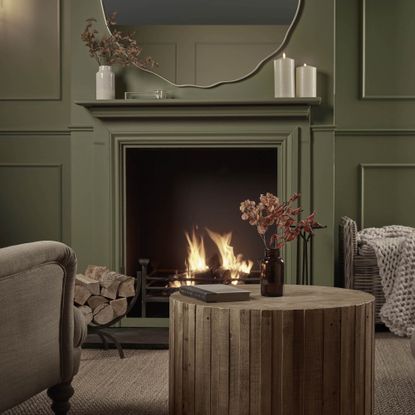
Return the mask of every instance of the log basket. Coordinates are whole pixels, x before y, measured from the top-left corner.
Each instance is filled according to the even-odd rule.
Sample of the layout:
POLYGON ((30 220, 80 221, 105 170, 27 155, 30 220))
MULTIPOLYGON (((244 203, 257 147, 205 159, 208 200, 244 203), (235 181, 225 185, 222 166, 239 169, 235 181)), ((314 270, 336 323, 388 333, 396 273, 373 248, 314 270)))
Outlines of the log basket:
POLYGON ((141 272, 138 272, 135 281, 134 285, 135 289, 135 295, 130 298, 127 308, 126 312, 123 314, 118 316, 109 322, 105 324, 97 324, 93 322, 89 323, 88 332, 92 334, 97 334, 102 342, 104 350, 109 350, 109 342, 113 343, 118 351, 119 355, 122 360, 125 356, 121 343, 116 339, 117 338, 104 329, 106 329, 112 326, 120 321, 127 315, 131 312, 137 301, 140 295, 141 284, 138 283, 141 279, 141 272))

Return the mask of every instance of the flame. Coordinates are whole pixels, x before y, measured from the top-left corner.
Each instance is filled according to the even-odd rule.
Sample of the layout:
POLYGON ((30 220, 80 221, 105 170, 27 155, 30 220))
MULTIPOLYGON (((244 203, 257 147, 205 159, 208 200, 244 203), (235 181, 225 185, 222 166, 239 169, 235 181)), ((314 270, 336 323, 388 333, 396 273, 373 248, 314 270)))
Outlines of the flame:
POLYGON ((195 230, 193 229, 191 239, 187 231, 185 234, 188 244, 188 256, 187 260, 186 265, 189 271, 193 272, 198 271, 204 271, 209 269, 206 263, 206 257, 203 238, 198 239, 196 235, 195 230))
MULTIPOLYGON (((236 285, 241 276, 250 274, 251 270, 253 266, 253 262, 249 260, 244 260, 241 254, 235 255, 233 246, 231 246, 232 235, 231 231, 222 235, 207 229, 206 230, 209 236, 216 245, 220 255, 221 269, 229 272, 231 283, 236 285)), ((195 274, 209 270, 209 266, 207 265, 205 248, 203 238, 197 236, 195 230, 193 229, 191 236, 185 231, 185 235, 188 245, 187 250, 188 256, 186 262, 187 271, 179 275, 172 281, 168 285, 173 288, 178 288, 183 285, 193 285, 196 283, 190 279, 195 278, 195 274)))
POLYGON ((237 280, 240 278, 241 274, 249 274, 253 266, 253 262, 249 260, 244 262, 243 257, 240 253, 235 257, 233 245, 231 247, 232 233, 230 232, 222 235, 218 233, 212 231, 206 228, 206 230, 209 236, 216 245, 218 249, 221 256, 222 267, 225 269, 230 270, 231 276, 232 284, 237 284, 237 280))

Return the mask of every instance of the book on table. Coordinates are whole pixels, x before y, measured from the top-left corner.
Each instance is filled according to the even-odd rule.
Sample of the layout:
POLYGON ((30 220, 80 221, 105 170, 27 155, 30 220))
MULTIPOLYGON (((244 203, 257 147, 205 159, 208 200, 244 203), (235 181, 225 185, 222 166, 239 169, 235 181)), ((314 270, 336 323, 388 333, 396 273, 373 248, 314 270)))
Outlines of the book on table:
POLYGON ((235 287, 231 285, 219 284, 201 284, 197 285, 185 286, 180 287, 179 292, 184 295, 195 298, 201 300, 205 302, 221 302, 244 301, 249 300, 250 296, 250 291, 235 287))

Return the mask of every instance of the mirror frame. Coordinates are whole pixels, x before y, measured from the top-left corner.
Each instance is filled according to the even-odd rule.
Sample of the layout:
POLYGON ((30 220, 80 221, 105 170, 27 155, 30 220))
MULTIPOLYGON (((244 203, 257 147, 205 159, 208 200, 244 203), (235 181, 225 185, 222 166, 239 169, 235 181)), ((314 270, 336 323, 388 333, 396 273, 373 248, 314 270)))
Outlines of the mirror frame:
MULTIPOLYGON (((138 70, 144 71, 153 75, 166 82, 172 86, 180 88, 189 88, 210 89, 222 85, 236 83, 249 78, 256 74, 262 66, 272 58, 279 54, 287 45, 300 19, 303 10, 304 0, 298 0, 298 5, 292 21, 288 28, 286 33, 279 47, 268 55, 257 64, 254 69, 247 74, 238 78, 228 80, 220 81, 207 85, 185 84, 177 84, 158 74, 149 69, 142 68, 136 65, 134 65, 138 70)), ((100 0, 101 9, 105 26, 109 35, 113 35, 112 34, 107 24, 107 20, 104 7, 102 0, 100 0)))

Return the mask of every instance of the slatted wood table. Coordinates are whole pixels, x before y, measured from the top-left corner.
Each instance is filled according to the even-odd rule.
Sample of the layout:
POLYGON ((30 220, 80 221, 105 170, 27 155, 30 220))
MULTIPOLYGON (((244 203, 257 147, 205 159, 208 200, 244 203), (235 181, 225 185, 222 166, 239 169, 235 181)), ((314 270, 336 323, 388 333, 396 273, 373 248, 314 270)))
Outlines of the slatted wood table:
POLYGON ((374 374, 374 297, 364 292, 328 287, 285 285, 283 298, 260 297, 258 285, 245 285, 252 292, 250 301, 229 303, 205 303, 176 293, 170 297, 170 386, 169 396, 170 415, 306 415, 371 415, 374 410, 373 392, 374 374))

